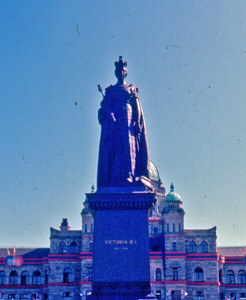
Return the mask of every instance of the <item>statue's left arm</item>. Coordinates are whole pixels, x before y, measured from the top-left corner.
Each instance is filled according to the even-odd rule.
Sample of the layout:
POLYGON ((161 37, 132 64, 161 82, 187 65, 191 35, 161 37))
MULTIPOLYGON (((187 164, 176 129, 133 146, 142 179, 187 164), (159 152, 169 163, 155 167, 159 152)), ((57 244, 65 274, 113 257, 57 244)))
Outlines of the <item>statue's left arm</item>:
POLYGON ((133 120, 135 135, 141 134, 144 129, 144 121, 143 114, 140 102, 138 95, 136 91, 136 87, 134 85, 134 89, 132 89, 131 97, 132 103, 133 116, 133 120))

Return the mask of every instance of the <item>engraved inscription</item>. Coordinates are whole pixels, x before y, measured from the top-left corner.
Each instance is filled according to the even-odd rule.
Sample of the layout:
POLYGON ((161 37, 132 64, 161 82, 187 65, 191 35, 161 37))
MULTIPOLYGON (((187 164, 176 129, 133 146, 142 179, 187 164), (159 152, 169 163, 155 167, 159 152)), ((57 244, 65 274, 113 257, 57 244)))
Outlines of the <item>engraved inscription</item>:
POLYGON ((137 240, 105 240, 105 244, 108 245, 135 245, 137 244, 137 240))
POLYGON ((128 250, 128 247, 114 247, 114 250, 128 250))

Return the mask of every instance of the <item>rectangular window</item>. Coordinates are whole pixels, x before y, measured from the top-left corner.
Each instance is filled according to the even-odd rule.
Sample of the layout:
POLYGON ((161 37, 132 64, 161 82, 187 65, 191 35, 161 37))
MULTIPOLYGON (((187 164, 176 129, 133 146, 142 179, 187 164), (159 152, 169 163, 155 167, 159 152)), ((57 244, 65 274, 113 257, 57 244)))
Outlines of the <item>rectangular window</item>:
POLYGON ((161 299, 161 292, 162 291, 158 290, 156 292, 156 297, 157 299, 161 299))
POLYGON ((177 251, 177 244, 178 243, 174 242, 172 244, 172 251, 177 251))
POLYGON ((88 267, 88 280, 91 281, 92 279, 92 267, 90 267, 92 266, 88 267))
POLYGON ((28 295, 26 294, 20 294, 20 299, 28 299, 28 295))
POLYGON ((173 224, 173 232, 177 231, 175 229, 175 224, 173 224))
POLYGON ((85 224, 85 233, 87 233, 87 224, 85 224))
POLYGON ((198 291, 197 290, 195 299, 198 300, 204 300, 204 292, 202 291, 198 291))
POLYGON ((175 290, 171 291, 171 299, 176 299, 174 300, 178 299, 176 300, 181 300, 181 291, 179 290, 175 290))
POLYGON ((167 232, 169 232, 169 224, 167 222, 167 232))
POLYGON ((16 294, 9 294, 8 297, 9 300, 14 299, 16 299, 16 294))
POLYGON ((173 269, 173 281, 178 281, 178 269, 179 268, 175 267, 173 269))

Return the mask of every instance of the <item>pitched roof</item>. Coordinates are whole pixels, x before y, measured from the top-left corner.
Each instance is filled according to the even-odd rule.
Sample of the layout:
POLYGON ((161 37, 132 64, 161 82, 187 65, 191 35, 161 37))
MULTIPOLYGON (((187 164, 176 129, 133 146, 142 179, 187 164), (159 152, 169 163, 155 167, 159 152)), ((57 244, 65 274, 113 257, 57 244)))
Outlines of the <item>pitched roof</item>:
MULTIPOLYGON (((16 256, 21 256, 24 258, 40 258, 47 257, 50 251, 50 249, 48 248, 16 248, 16 256)), ((7 249, 8 248, 0 248, 0 257, 3 258, 4 258, 8 256, 7 249)), ((13 247, 11 250, 9 247, 10 255, 13 255, 13 247)))
POLYGON ((217 250, 218 254, 224 256, 245 256, 244 250, 246 247, 218 247, 217 250))

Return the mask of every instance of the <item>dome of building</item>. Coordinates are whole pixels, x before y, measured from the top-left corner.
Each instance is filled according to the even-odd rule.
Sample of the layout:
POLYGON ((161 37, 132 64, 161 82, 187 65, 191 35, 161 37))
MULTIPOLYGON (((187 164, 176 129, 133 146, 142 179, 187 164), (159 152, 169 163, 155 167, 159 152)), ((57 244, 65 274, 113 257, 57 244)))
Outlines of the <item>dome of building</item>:
POLYGON ((149 171, 150 179, 153 180, 159 181, 160 180, 159 173, 157 168, 152 161, 149 161, 149 171))
POLYGON ((166 196, 164 200, 167 201, 180 201, 182 202, 181 198, 178 193, 174 192, 174 186, 172 182, 170 186, 170 191, 166 196))

